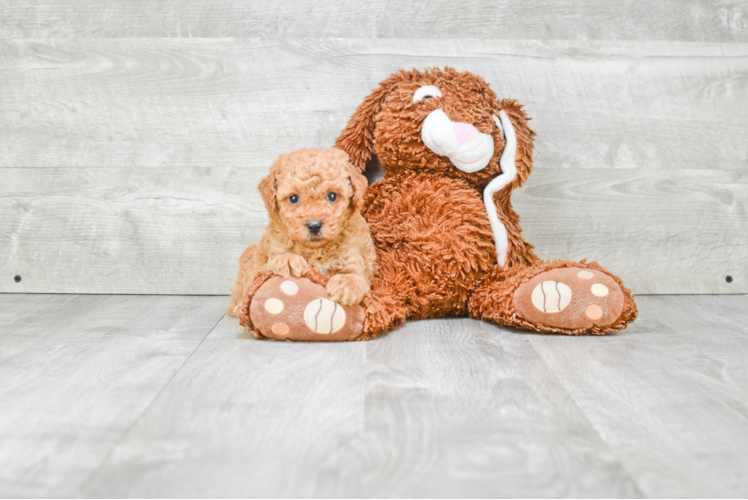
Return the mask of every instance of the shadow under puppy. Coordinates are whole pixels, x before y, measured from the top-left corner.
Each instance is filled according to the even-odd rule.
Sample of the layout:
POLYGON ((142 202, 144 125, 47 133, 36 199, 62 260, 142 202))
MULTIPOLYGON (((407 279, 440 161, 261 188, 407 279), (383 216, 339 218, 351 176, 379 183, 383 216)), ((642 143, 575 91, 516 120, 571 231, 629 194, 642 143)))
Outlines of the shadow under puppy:
POLYGON ((230 288, 232 299, 227 312, 233 316, 239 316, 238 304, 257 275, 269 271, 284 278, 306 276, 311 266, 330 278, 325 287, 332 301, 347 306, 358 304, 369 289, 376 269, 376 252, 366 221, 360 213, 367 185, 366 179, 349 161, 348 154, 335 148, 325 149, 305 148, 292 153, 281 154, 271 166, 269 175, 260 182, 259 189, 268 212, 270 221, 260 241, 246 249, 240 258, 237 278, 230 288))

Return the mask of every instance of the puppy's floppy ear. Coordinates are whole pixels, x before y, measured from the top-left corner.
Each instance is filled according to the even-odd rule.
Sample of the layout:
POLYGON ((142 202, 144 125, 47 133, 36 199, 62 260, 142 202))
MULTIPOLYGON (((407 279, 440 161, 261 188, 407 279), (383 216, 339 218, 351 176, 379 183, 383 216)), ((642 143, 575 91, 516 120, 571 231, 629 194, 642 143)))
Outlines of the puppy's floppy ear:
POLYGON ((335 142, 336 147, 346 152, 350 157, 352 163, 361 173, 365 169, 367 161, 371 158, 374 152, 374 135, 375 117, 381 111, 383 102, 387 94, 395 84, 411 77, 412 72, 400 70, 380 83, 380 86, 376 89, 360 104, 335 142))
POLYGON ((327 150, 328 154, 336 161, 343 166, 348 175, 348 181, 350 182, 353 192, 352 202, 357 210, 361 210, 363 207, 365 193, 368 186, 368 182, 365 176, 361 174, 355 166, 351 162, 348 154, 344 151, 336 147, 327 150))
POLYGON ((350 172, 349 178, 353 191, 353 196, 352 200, 355 207, 359 211, 363 209, 366 190, 369 185, 365 176, 356 172, 350 172))
POLYGON ((259 183, 258 188, 268 212, 272 217, 277 211, 277 181, 276 177, 282 165, 286 160, 287 154, 281 154, 275 161, 271 167, 269 174, 259 183))
POLYGON ((275 176, 275 173, 271 173, 261 181, 258 187, 267 210, 271 214, 275 212, 277 208, 276 196, 277 192, 275 176))

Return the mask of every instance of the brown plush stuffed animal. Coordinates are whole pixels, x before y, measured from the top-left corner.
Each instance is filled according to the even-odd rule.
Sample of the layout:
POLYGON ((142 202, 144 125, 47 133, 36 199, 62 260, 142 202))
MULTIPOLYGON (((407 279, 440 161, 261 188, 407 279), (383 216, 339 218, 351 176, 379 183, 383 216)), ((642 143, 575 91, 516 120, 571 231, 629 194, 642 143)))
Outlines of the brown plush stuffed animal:
MULTIPOLYGON (((350 340, 369 339, 393 328, 408 319, 469 315, 524 329, 565 334, 600 334, 623 329, 638 316, 633 296, 620 279, 595 263, 539 260, 521 234, 519 218, 511 206, 511 192, 524 183, 532 169, 533 134, 521 105, 513 100, 499 100, 484 80, 474 74, 447 69, 399 71, 381 83, 359 106, 335 144, 348 153, 353 164, 362 170, 375 153, 384 169, 384 179, 369 186, 363 211, 376 246, 379 271, 363 301, 363 324, 350 325, 346 318, 336 318, 350 340)), ((267 276, 258 278, 240 305, 242 324, 259 336, 290 339, 342 340, 325 332, 301 332, 279 337, 253 324, 248 308, 256 294, 266 300, 279 292, 263 289, 267 276)), ((309 276, 323 291, 325 276, 309 276)), ((305 278, 297 284, 305 288, 305 278)))

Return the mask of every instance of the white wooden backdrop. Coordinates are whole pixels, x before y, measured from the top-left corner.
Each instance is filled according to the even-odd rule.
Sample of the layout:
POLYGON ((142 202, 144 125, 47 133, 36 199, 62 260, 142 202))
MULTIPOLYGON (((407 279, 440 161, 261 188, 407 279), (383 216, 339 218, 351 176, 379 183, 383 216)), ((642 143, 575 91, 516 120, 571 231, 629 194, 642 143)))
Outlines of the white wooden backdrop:
POLYGON ((748 293, 748 2, 669 1, 444 1, 322 2, 136 1, 111 3, 100 0, 45 2, 0 0, 0 292, 224 294, 233 277, 240 251, 258 238, 267 219, 255 187, 277 154, 301 147, 329 147, 355 108, 376 84, 398 68, 450 66, 482 75, 501 96, 523 101, 537 133, 535 170, 526 187, 514 195, 525 233, 542 257, 596 260, 621 275, 635 293, 748 293))

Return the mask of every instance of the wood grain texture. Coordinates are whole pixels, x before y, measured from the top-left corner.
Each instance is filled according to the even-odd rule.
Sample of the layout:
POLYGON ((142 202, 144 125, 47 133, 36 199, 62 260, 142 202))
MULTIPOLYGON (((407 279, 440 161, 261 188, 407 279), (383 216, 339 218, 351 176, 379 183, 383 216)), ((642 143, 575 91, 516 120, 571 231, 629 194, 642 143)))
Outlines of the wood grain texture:
POLYGON ((129 1, 111 2, 100 0, 62 1, 43 1, 3 0, 0 4, 0 37, 13 38, 154 37, 246 37, 269 36, 415 38, 503 38, 697 41, 748 42, 748 7, 744 1, 713 2, 706 0, 664 0, 655 2, 634 0, 613 3, 605 0, 563 1, 544 0, 529 2, 517 0, 486 1, 474 0, 459 1, 437 0, 360 2, 355 0, 324 1, 288 0, 281 2, 206 0, 129 1))
POLYGON ((744 358, 748 297, 660 297, 641 297, 641 320, 616 336, 575 338, 528 334, 467 319, 440 319, 414 322, 376 341, 341 347, 353 349, 341 358, 338 346, 260 342, 245 338, 232 318, 225 319, 114 451, 83 492, 83 496, 246 496, 463 497, 530 496, 534 497, 745 496, 748 486, 744 474, 748 453, 743 445, 748 430, 745 400, 748 378, 736 361, 744 358), (176 419, 172 415, 188 415, 196 418, 176 419))
POLYGON ((205 297, 144 297, 122 296, 20 295, 1 294, 0 302, 0 438, 0 497, 70 497, 76 494, 127 430, 139 418, 222 316, 225 298, 205 297))
POLYGON ((748 186, 748 170, 703 170, 689 169, 656 171, 640 169, 610 171, 601 169, 581 171, 536 171, 530 178, 526 187, 514 194, 515 208, 520 215, 525 238, 535 245, 538 257, 595 260, 623 278, 635 294, 748 293, 748 186))
POLYGON ((573 403, 523 334, 485 322, 462 319, 434 319, 409 323, 378 342, 367 342, 367 368, 366 423, 360 442, 364 473, 360 490, 372 497, 622 497, 638 497, 642 494, 635 482, 621 466, 614 450, 603 445, 598 435, 590 432, 589 422, 573 403))
POLYGON ((748 337, 748 296, 735 295, 731 296, 708 296, 656 296, 646 299, 653 313, 663 323, 678 333, 678 338, 692 346, 715 364, 700 372, 712 380, 721 382, 720 389, 724 394, 742 401, 748 401, 748 385, 743 382, 748 381, 748 367, 745 362, 746 356, 745 342, 748 337), (734 349, 724 346, 739 346, 734 349))
POLYGON ((476 321, 456 319, 416 322, 380 341, 348 344, 293 344, 245 339, 233 318, 225 318, 150 409, 121 442, 85 489, 83 496, 163 497, 178 496, 254 497, 547 496, 641 496, 638 488, 622 469, 613 452, 604 445, 523 336, 476 321))
POLYGON ((748 377, 744 361, 748 353, 748 296, 639 296, 640 319, 621 333, 601 337, 571 337, 533 334, 465 318, 413 321, 375 341, 337 344, 290 343, 254 340, 241 330, 235 318, 223 317, 225 298, 0 294, 0 440, 0 497, 592 497, 745 497, 747 493, 748 377))
MULTIPOLYGON (((173 170, 144 168, 121 169, 109 168, 74 169, 34 168, 3 169, 5 183, 0 184, 0 292, 225 294, 234 278, 239 255, 247 245, 259 240, 268 216, 256 188, 265 169, 214 167, 173 170), (15 274, 22 277, 20 284, 13 281, 15 274)), ((538 170, 531 176, 527 186, 516 193, 514 199, 526 237, 542 258, 594 259, 620 275, 635 293, 748 293, 748 235, 745 230, 748 211, 748 172, 736 170, 538 170)))
POLYGON ((746 172, 748 168, 748 44, 502 40, 374 39, 78 39, 74 40, 0 40, 0 176, 0 292, 30 292, 223 294, 232 279, 240 250, 260 237, 266 217, 254 187, 278 153, 309 146, 329 147, 357 105, 382 78, 399 67, 449 65, 485 76, 500 96, 516 97, 524 102, 538 134, 534 175, 515 201, 528 237, 543 257, 596 260, 622 276, 635 293, 746 293, 746 172))
POLYGON ((401 67, 451 66, 483 75, 500 97, 513 97, 524 103, 538 137, 534 164, 538 169, 627 168, 669 169, 684 168, 745 169, 748 158, 748 84, 748 44, 496 40, 270 39, 102 39, 94 40, 0 40, 0 167, 158 167, 178 169, 187 166, 267 166, 279 153, 306 147, 329 147, 359 103, 386 76, 401 67))
POLYGON ((640 317, 634 327, 612 337, 599 338, 583 337, 574 342, 565 342, 559 337, 529 336, 530 342, 555 374, 605 442, 615 450, 625 470, 630 474, 648 497, 743 497, 748 494, 748 452, 745 445, 748 440, 748 377, 744 367, 748 349, 746 325, 748 321, 748 296, 724 297, 639 297, 640 317))
POLYGON ((4 278, 0 290, 14 292, 95 293, 226 294, 238 268, 238 258, 245 247, 259 239, 268 217, 256 187, 266 172, 257 169, 213 168, 184 168, 177 172, 166 169, 103 169, 4 169, 5 182, 0 187, 0 266, 4 278), (15 275, 23 277, 19 284, 12 280, 15 275))
POLYGON ((237 320, 226 316, 143 417, 113 451, 82 492, 82 496, 155 497, 177 496, 254 497, 339 497, 352 490, 357 482, 360 463, 347 446, 364 425, 365 343, 291 343, 255 340, 240 329, 237 320))

